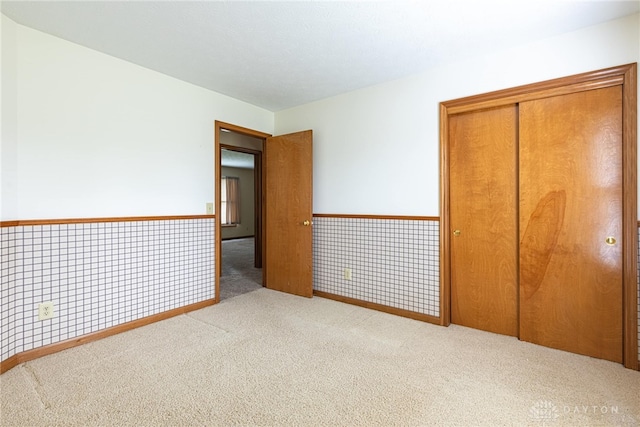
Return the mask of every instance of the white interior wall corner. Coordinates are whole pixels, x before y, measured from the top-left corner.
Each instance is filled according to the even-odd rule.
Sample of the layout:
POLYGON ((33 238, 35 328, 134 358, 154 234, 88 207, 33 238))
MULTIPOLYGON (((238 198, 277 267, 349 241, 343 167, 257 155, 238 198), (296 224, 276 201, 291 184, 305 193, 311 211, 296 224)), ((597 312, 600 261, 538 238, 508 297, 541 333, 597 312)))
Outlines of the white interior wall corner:
MULTIPOLYGON (((14 23, 16 28, 17 64, 17 151, 13 169, 6 172, 3 164, 3 179, 12 178, 21 197, 12 203, 11 216, 16 219, 183 215, 205 214, 205 203, 214 199, 214 122, 221 120, 269 133, 273 133, 273 113, 266 110, 14 23)), ((3 112, 3 122, 8 113, 3 112)))
POLYGON ((604 68, 640 61, 640 13, 482 57, 462 59, 459 63, 445 64, 416 75, 278 112, 275 116, 275 134, 281 134, 304 129, 314 129, 314 209, 316 213, 352 213, 438 216, 439 209, 439 102, 604 68))

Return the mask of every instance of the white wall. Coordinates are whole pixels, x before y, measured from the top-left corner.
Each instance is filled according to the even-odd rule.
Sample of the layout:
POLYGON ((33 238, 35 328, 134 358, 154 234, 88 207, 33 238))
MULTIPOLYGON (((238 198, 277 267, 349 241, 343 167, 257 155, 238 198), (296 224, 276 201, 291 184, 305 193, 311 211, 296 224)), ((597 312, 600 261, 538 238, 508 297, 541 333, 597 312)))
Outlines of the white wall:
MULTIPOLYGON (((15 41, 3 39, 3 52, 14 43, 17 54, 17 159, 14 170, 2 168, 3 181, 17 182, 18 199, 8 209, 3 206, 2 219, 68 218, 163 215, 205 214, 205 203, 214 200, 214 121, 219 120, 270 133, 273 127, 273 113, 265 110, 14 23, 3 16, 3 24, 9 22, 16 30, 15 41)), ((11 114, 12 104, 8 103, 3 110, 3 123, 11 114)), ((3 131, 3 152, 11 149, 11 143, 6 144, 3 131)), ((3 81, 6 67, 3 61, 3 81)))
POLYGON ((415 215, 439 215, 438 102, 640 60, 640 15, 636 15, 484 57, 468 59, 438 67, 417 75, 276 113, 271 112, 28 28, 2 17, 2 195, 1 220, 19 219, 191 214, 205 213, 205 202, 213 200, 213 121, 219 120, 270 133, 281 134, 304 129, 314 129, 314 212, 415 215))
POLYGON ((439 102, 584 72, 640 61, 640 14, 628 17, 480 58, 471 58, 429 70, 421 74, 349 93, 275 113, 275 135, 306 129, 314 129, 314 213, 386 214, 439 216, 439 102))
POLYGON ((0 167, 0 218, 15 218, 17 206, 17 81, 16 24, 2 16, 0 21, 1 45, 1 73, 0 77, 1 99, 1 120, 0 167))

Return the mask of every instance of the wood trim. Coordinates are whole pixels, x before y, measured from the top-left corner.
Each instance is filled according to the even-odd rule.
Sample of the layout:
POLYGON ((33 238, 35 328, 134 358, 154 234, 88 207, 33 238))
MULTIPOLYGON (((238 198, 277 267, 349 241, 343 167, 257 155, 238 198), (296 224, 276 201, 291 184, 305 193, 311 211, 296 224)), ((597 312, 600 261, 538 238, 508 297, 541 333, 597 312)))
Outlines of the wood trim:
MULTIPOLYGON (((222 129, 263 140, 263 151, 265 147, 266 138, 271 137, 271 134, 266 133, 220 121, 216 120, 214 126, 214 169, 215 205, 216 213, 220 208, 221 204, 220 193, 221 169, 221 152, 222 148, 251 153, 255 155, 256 163, 254 171, 257 185, 254 190, 256 193, 256 207, 256 227, 255 231, 256 239, 256 257, 264 258, 264 237, 265 231, 263 227, 264 219, 264 205, 261 200, 264 189, 263 181, 262 152, 258 150, 254 150, 243 147, 225 144, 221 144, 221 135, 222 129)), ((215 239, 215 302, 220 302, 220 276, 222 269, 222 257, 217 255, 221 254, 222 246, 221 228, 220 217, 216 216, 215 239)), ((260 261, 263 271, 263 286, 264 284, 264 267, 260 261)))
POLYGON ((451 321, 451 299, 450 295, 451 291, 450 266, 450 240, 449 232, 450 228, 449 173, 449 131, 448 127, 449 121, 449 114, 446 105, 440 104, 440 192, 440 225, 439 229, 440 233, 440 325, 445 326, 449 326, 451 321))
POLYGON ((361 300, 316 290, 312 293, 316 296, 333 300, 370 309, 417 320, 439 325, 441 320, 437 317, 411 311, 369 302, 361 300))
POLYGON ((216 300, 210 299, 174 309, 118 325, 89 334, 19 353, 1 362, 0 363, 0 374, 5 372, 19 364, 81 345, 147 325, 192 311, 198 310, 214 304, 216 300))
POLYGON ((638 351, 637 265, 638 239, 637 191, 637 64, 633 63, 532 84, 444 102, 440 103, 441 211, 440 219, 441 247, 440 272, 441 282, 441 323, 447 325, 450 321, 450 249, 448 232, 449 228, 449 177, 448 132, 449 115, 471 111, 546 97, 617 85, 623 85, 623 234, 626 238, 623 243, 623 283, 624 367, 639 370, 638 351))
POLYGON ((82 218, 60 219, 48 219, 26 220, 4 221, 0 222, 0 227, 24 226, 45 225, 77 224, 86 223, 100 223, 123 222, 151 221, 166 220, 179 220, 202 219, 210 219, 215 218, 215 215, 182 215, 180 216, 156 216, 134 217, 116 217, 94 218, 82 218))
POLYGON ((223 149, 231 151, 241 152, 243 153, 256 155, 257 154, 262 153, 262 151, 243 147, 225 144, 220 144, 220 148, 223 149))
POLYGON ((448 101, 441 103, 447 108, 448 114, 454 114, 511 104, 548 97, 619 85, 623 84, 625 73, 634 64, 629 64, 621 66, 550 80, 487 93, 448 101))
POLYGON ((263 226, 263 187, 262 183, 263 179, 263 159, 262 152, 255 154, 254 181, 254 214, 255 218, 254 229, 255 240, 254 255, 254 268, 263 268, 263 245, 264 241, 263 226))
POLYGON ((623 211, 623 235, 628 237, 623 239, 623 326, 624 330, 623 357, 625 367, 636 370, 640 370, 640 358, 638 352, 638 329, 637 278, 638 270, 637 185, 637 70, 637 64, 633 64, 625 70, 623 89, 623 211))
POLYGON ((19 362, 19 357, 22 353, 21 354, 17 354, 8 358, 0 363, 0 374, 1 374, 13 368, 23 362, 19 362))
POLYGON ((216 120, 215 122, 216 130, 216 134, 219 129, 223 129, 253 137, 267 139, 265 138, 270 137, 273 135, 266 133, 247 128, 232 124, 216 120))
POLYGON ((440 217, 430 216, 412 216, 390 215, 373 215, 351 214, 313 214, 313 217, 324 218, 341 218, 364 219, 378 219, 401 220, 413 220, 436 221, 440 221, 440 217))
MULTIPOLYGON (((225 123, 215 121, 214 130, 214 191, 214 211, 218 213, 221 205, 221 195, 220 197, 222 172, 221 161, 221 150, 220 135, 222 127, 225 123)), ((215 221, 214 254, 214 268, 215 272, 214 277, 214 297, 215 303, 220 303, 220 279, 222 267, 221 259, 222 241, 222 231, 221 218, 218 214, 215 221)))

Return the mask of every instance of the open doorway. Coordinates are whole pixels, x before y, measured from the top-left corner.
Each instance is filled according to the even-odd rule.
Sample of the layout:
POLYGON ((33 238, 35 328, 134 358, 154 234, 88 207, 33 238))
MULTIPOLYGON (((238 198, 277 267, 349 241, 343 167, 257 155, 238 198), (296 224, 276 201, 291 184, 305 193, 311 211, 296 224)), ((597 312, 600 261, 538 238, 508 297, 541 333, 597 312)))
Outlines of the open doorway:
POLYGON ((217 276, 216 291, 216 301, 220 301, 258 289, 263 286, 262 266, 263 254, 262 151, 266 135, 224 123, 216 122, 216 246, 218 255, 216 259, 217 276))
MULTIPOLYGON (((236 148, 223 143, 221 151, 220 213, 221 233, 221 256, 222 260, 220 276, 220 299, 223 300, 259 289, 262 285, 262 272, 260 259, 256 258, 256 225, 260 216, 257 211, 256 194, 256 176, 255 172, 256 154, 244 150, 240 151, 236 148)), ((221 136, 221 142, 242 136, 234 135, 230 132, 224 132, 221 136)))
POLYGON ((256 214, 255 247, 255 262, 263 269, 262 285, 270 289, 311 298, 313 291, 312 268, 312 129, 276 136, 229 124, 215 121, 215 164, 216 248, 216 281, 215 286, 216 302, 220 302, 220 275, 224 255, 222 245, 221 206, 222 150, 226 149, 254 154, 255 162, 256 214))

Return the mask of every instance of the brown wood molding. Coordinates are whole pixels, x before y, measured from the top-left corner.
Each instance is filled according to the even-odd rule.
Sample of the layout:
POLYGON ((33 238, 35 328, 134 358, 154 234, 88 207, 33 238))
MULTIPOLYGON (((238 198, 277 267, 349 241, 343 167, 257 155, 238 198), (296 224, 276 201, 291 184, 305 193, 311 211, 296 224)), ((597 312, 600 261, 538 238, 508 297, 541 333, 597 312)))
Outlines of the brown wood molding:
POLYGON ((24 353, 18 353, 20 354, 15 354, 9 358, 0 362, 0 374, 4 374, 6 372, 10 369, 14 368, 20 364, 19 357, 24 353))
POLYGON ((446 325, 450 324, 450 288, 451 284, 450 271, 450 244, 449 237, 450 227, 449 169, 448 132, 449 116, 453 114, 512 104, 535 99, 618 85, 622 86, 623 96, 623 235, 628 237, 623 242, 623 285, 624 367, 638 370, 640 365, 638 350, 638 308, 637 304, 638 244, 637 188, 637 65, 633 63, 619 66, 473 96, 448 101, 440 103, 440 223, 440 232, 441 324, 446 325))
POLYGON ((0 374, 1 374, 11 369, 16 366, 23 362, 19 362, 19 356, 22 354, 17 354, 13 356, 12 356, 5 360, 0 362, 0 374))
POLYGON ((441 103, 439 116, 440 140, 440 224, 439 230, 440 234, 440 314, 440 325, 445 326, 449 326, 451 321, 451 301, 450 256, 450 229, 449 176, 450 172, 448 143, 449 139, 449 120, 447 108, 441 103))
POLYGON ((637 220, 638 216, 637 199, 637 102, 637 64, 633 64, 625 69, 623 89, 623 206, 623 235, 632 237, 623 239, 623 297, 624 305, 623 309, 624 347, 624 365, 631 369, 640 370, 640 355, 638 351, 638 306, 637 302, 638 246, 638 237, 637 220))
MULTIPOLYGON (((221 205, 220 188, 221 190, 221 156, 223 148, 255 154, 255 168, 254 172, 255 180, 256 224, 255 228, 256 238, 256 247, 255 251, 256 263, 256 268, 262 267, 262 259, 264 256, 264 239, 263 232, 264 205, 262 202, 262 192, 265 190, 262 182, 262 151, 254 148, 242 147, 235 145, 221 144, 221 133, 223 130, 237 133, 255 138, 262 139, 262 149, 264 149, 264 143, 267 138, 273 136, 270 134, 216 120, 214 124, 214 169, 215 209, 217 210, 221 205)), ((221 256, 215 256, 215 302, 220 302, 220 276, 222 269, 221 256)), ((222 243, 222 239, 220 217, 217 217, 215 231, 215 255, 221 253, 222 243)))
POLYGON ((273 136, 270 134, 258 131, 240 126, 224 122, 216 120, 215 123, 215 130, 216 134, 222 129, 228 130, 234 132, 253 137, 260 138, 265 138, 273 136))
POLYGON ((626 71, 635 64, 624 65, 545 81, 487 93, 446 101, 441 104, 446 108, 449 114, 454 114, 493 107, 547 97, 624 84, 626 71))
POLYGON ((4 221, 0 222, 0 227, 26 226, 43 225, 79 224, 84 223, 100 223, 123 222, 153 221, 164 220, 179 220, 202 219, 211 219, 215 218, 215 215, 180 215, 176 216, 156 216, 134 217, 115 217, 91 218, 50 219, 26 220, 20 220, 4 221))
POLYGON ((434 221, 438 221, 441 219, 439 217, 429 216, 412 216, 390 215, 374 215, 352 214, 313 214, 313 217, 324 218, 338 218, 361 219, 375 219, 398 220, 411 220, 434 221))
POLYGON ((19 353, 1 362, 0 363, 0 374, 22 363, 84 344, 154 323, 163 320, 213 305, 215 303, 213 299, 203 301, 149 316, 105 329, 92 333, 70 339, 19 353))
MULTIPOLYGON (((221 205, 221 186, 222 168, 221 164, 222 150, 220 141, 222 129, 230 129, 224 126, 233 126, 223 122, 215 121, 214 128, 214 176, 212 177, 214 181, 214 210, 216 213, 221 205)), ((220 280, 222 263, 220 254, 222 249, 222 237, 221 216, 218 216, 215 221, 215 227, 214 272, 215 270, 214 285, 215 293, 214 297, 215 303, 220 303, 220 280)))
POLYGON ((361 300, 320 291, 313 290, 313 294, 316 296, 333 300, 370 309, 409 318, 439 325, 441 320, 437 317, 411 311, 369 302, 361 300))

